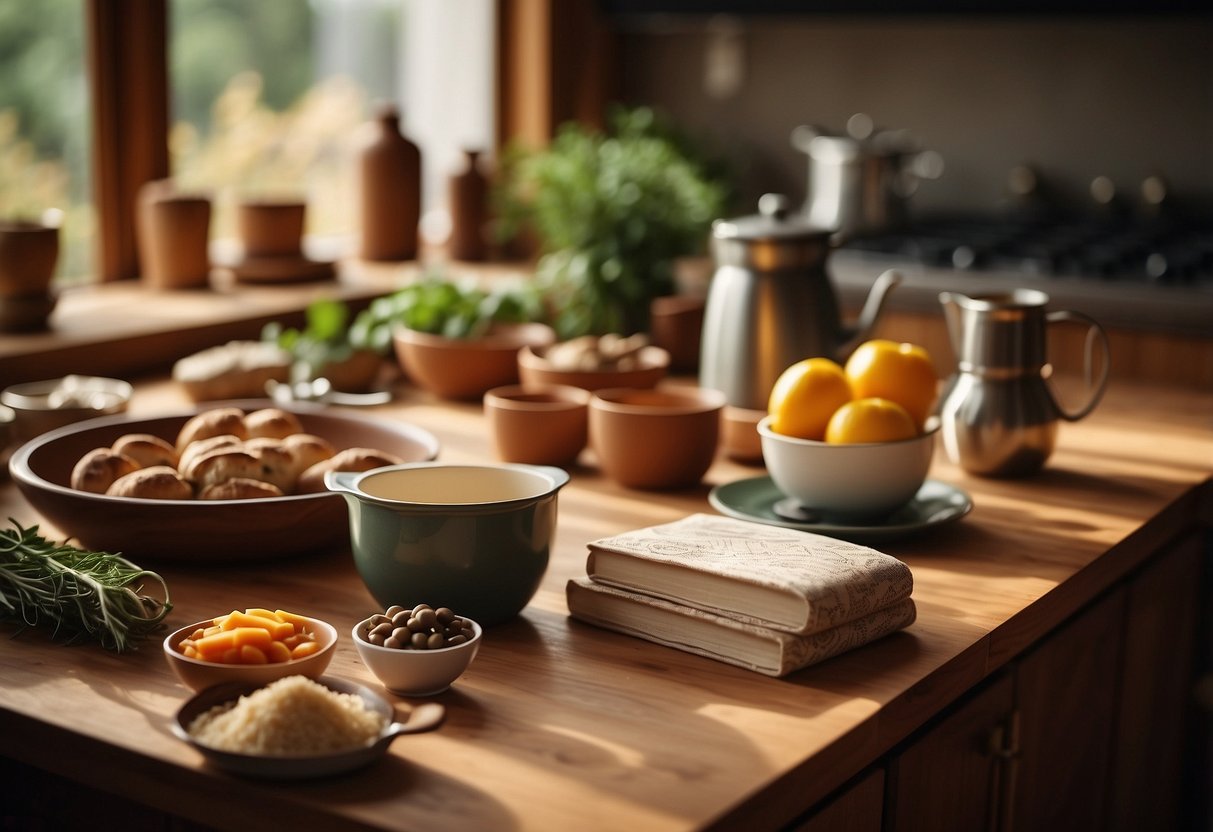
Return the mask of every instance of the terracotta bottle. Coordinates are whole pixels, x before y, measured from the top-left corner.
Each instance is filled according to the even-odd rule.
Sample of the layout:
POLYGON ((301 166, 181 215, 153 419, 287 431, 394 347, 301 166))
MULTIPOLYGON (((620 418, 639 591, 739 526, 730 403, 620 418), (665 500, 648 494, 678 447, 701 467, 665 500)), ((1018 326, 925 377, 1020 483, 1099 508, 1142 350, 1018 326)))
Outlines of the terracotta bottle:
POLYGON ((421 156, 417 146, 401 134, 398 109, 388 104, 378 112, 371 140, 362 148, 360 156, 361 214, 361 257, 367 260, 396 261, 415 259, 417 255, 421 199, 421 156))
POLYGON ((452 176, 449 183, 449 208, 452 222, 449 244, 449 254, 453 259, 465 261, 479 261, 485 258, 486 249, 484 235, 486 215, 488 183, 477 164, 479 151, 465 150, 466 169, 452 176))

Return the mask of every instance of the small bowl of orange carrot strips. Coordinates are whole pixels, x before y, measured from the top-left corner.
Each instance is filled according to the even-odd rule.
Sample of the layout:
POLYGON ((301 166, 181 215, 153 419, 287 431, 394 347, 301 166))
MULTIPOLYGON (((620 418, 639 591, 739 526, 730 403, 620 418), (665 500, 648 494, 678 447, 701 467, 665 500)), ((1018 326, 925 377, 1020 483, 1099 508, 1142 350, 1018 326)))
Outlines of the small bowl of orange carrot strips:
POLYGON ((197 691, 220 683, 235 682, 263 685, 286 676, 299 675, 314 678, 321 676, 330 663, 337 640, 337 631, 327 622, 281 610, 250 608, 242 612, 238 610, 180 628, 165 638, 163 648, 169 665, 184 684, 197 691))

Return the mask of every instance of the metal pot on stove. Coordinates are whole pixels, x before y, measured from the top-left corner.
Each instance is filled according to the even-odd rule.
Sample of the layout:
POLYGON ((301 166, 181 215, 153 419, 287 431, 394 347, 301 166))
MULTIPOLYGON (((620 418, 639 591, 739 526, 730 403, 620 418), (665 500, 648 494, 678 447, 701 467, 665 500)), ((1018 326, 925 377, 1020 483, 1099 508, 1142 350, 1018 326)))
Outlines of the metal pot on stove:
POLYGON ((807 154, 809 161, 807 194, 803 212, 811 225, 834 231, 837 240, 844 240, 861 233, 881 231, 899 226, 906 221, 908 200, 916 191, 921 180, 938 178, 943 173, 943 159, 937 152, 920 149, 907 131, 896 129, 876 130, 870 117, 858 113, 848 119, 846 135, 832 135, 813 125, 802 125, 792 130, 792 146, 807 154))

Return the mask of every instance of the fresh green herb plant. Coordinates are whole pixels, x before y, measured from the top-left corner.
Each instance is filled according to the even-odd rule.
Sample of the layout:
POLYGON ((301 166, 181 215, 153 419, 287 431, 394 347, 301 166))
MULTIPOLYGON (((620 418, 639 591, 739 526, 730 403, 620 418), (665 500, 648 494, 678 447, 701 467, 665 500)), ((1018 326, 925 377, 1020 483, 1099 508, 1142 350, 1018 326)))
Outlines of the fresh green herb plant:
POLYGON ((481 335, 495 322, 521 322, 541 320, 544 314, 542 300, 532 287, 503 287, 489 290, 473 285, 461 285, 439 276, 431 275, 390 295, 374 300, 366 310, 358 315, 350 329, 350 340, 369 343, 390 343, 392 327, 400 326, 453 338, 473 338, 481 335))
POLYGON ((327 365, 340 363, 350 358, 356 350, 368 349, 384 355, 389 343, 376 344, 356 341, 348 325, 350 314, 347 305, 342 301, 331 299, 321 299, 312 302, 305 311, 306 323, 303 329, 285 328, 278 322, 270 322, 262 330, 262 341, 275 343, 292 356, 292 379, 298 381, 312 379, 322 374, 327 365))
POLYGON ((552 310, 552 322, 562 338, 612 332, 628 334, 647 328, 650 301, 674 291, 673 266, 675 258, 703 251, 712 221, 722 215, 729 192, 719 168, 713 168, 685 139, 647 108, 616 111, 609 135, 575 124, 564 125, 548 148, 532 152, 512 147, 503 158, 501 184, 494 194, 503 237, 509 238, 526 226, 535 230, 546 251, 537 266, 536 278, 552 310))
POLYGON ((53 543, 38 533, 38 526, 24 528, 10 518, 12 528, 0 529, 0 617, 31 626, 46 624, 54 627, 54 634, 68 640, 91 639, 116 652, 133 649, 138 641, 157 629, 172 607, 166 583, 160 575, 141 568, 117 554, 82 550, 66 544, 53 543), (159 584, 163 600, 142 594, 144 581, 159 584))

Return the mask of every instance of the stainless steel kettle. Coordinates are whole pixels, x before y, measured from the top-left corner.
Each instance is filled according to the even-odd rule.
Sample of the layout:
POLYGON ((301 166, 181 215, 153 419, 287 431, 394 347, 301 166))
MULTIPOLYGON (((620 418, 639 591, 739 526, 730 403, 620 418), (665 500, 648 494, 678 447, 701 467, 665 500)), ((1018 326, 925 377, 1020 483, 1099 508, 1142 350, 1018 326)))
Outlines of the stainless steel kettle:
POLYGON ((940 404, 941 438, 949 459, 971 473, 987 476, 1017 476, 1029 474, 1041 468, 1053 451, 1059 420, 1077 421, 1092 412, 1105 390, 1110 368, 1108 335, 1096 321, 1081 313, 1065 310, 1047 312, 1048 295, 1038 290, 1017 289, 1012 292, 972 297, 950 292, 940 294, 959 368, 940 404), (1047 361, 1047 327, 1051 322, 1076 321, 1089 326, 1085 354, 1086 381, 1093 391, 1086 405, 1073 413, 1061 407, 1045 382, 1052 370, 1047 361), (1093 344, 1098 340, 1103 351, 1099 380, 1092 382, 1093 344))
POLYGON ((700 358, 700 385, 724 392, 729 403, 741 408, 766 409, 773 384, 787 367, 804 358, 823 356, 841 360, 871 332, 889 290, 902 280, 900 274, 889 269, 877 279, 854 326, 844 326, 833 287, 825 268, 831 245, 831 232, 813 226, 789 211, 787 198, 769 193, 759 200, 759 214, 730 220, 718 220, 713 224, 712 249, 716 267, 709 288, 705 309, 700 358))

